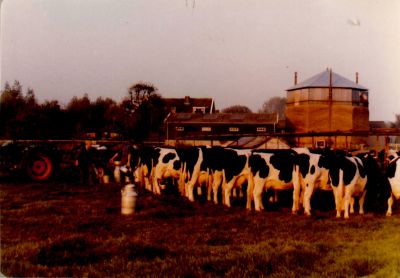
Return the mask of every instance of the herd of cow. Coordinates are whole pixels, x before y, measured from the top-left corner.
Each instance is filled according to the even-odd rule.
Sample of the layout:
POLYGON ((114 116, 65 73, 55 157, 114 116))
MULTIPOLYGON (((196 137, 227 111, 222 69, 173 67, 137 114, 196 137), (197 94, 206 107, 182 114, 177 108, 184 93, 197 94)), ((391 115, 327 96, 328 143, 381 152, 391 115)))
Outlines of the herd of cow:
POLYGON ((161 194, 166 179, 172 179, 182 195, 187 197, 191 201, 195 200, 194 188, 207 188, 207 199, 218 204, 218 192, 222 192, 222 201, 224 205, 231 207, 231 196, 237 188, 245 189, 247 209, 264 210, 262 195, 266 190, 293 190, 293 198, 292 213, 298 213, 302 205, 305 215, 311 215, 311 198, 314 192, 318 190, 332 191, 334 197, 336 210, 336 217, 341 217, 344 210, 344 218, 349 218, 349 213, 353 213, 355 197, 358 197, 360 215, 364 213, 364 200, 368 191, 370 198, 382 200, 388 206, 386 215, 391 216, 393 201, 400 198, 400 153, 393 151, 387 152, 385 156, 388 162, 378 160, 372 153, 360 153, 352 155, 343 151, 323 150, 310 150, 306 148, 297 148, 282 150, 241 149, 218 147, 203 147, 176 148, 148 147, 137 148, 133 151, 131 164, 136 166, 134 173, 135 182, 156 194, 161 194))

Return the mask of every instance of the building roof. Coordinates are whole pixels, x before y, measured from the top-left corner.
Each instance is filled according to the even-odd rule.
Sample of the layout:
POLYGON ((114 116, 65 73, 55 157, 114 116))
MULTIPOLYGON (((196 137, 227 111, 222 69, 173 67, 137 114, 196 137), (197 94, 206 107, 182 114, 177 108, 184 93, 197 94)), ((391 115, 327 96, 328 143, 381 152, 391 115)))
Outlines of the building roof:
POLYGON ((168 117, 167 122, 172 123, 188 123, 192 124, 196 123, 200 124, 205 123, 213 123, 220 124, 225 123, 230 124, 234 123, 247 124, 276 124, 278 119, 276 112, 271 114, 259 113, 216 113, 212 114, 192 113, 173 113, 168 117))
POLYGON ((369 124, 370 124, 370 128, 373 129, 379 129, 392 128, 394 127, 394 123, 382 121, 370 121, 369 124))
MULTIPOLYGON (((330 87, 330 70, 326 70, 298 84, 291 87, 286 91, 289 91, 304 88, 325 88, 330 87)), ((356 83, 336 73, 332 72, 332 87, 339 88, 347 88, 363 90, 368 90, 367 88, 356 83)))
POLYGON ((204 107, 208 109, 208 111, 211 110, 209 109, 214 110, 214 106, 213 99, 211 98, 191 98, 188 96, 184 97, 186 98, 164 98, 165 103, 167 107, 168 107, 170 111, 172 107, 175 107, 177 113, 185 113, 185 112, 189 113, 193 112, 193 107, 204 107))

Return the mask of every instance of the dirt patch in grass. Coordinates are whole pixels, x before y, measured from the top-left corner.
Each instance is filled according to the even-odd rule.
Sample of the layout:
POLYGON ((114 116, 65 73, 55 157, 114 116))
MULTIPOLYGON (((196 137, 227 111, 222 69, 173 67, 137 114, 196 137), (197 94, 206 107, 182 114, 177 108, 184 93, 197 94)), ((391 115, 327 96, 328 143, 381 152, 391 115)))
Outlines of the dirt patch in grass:
POLYGON ((127 259, 132 260, 140 259, 145 260, 152 260, 156 258, 161 259, 163 259, 168 256, 172 256, 175 254, 167 249, 162 247, 149 244, 135 243, 131 243, 126 246, 127 259))
POLYGON ((355 259, 351 260, 348 264, 348 267, 354 271, 355 272, 355 276, 360 277, 365 277, 375 273, 376 272, 384 266, 384 263, 379 260, 380 259, 362 258, 357 258, 359 259, 355 259))
POLYGON ((105 252, 99 248, 99 244, 94 243, 89 241, 82 237, 74 237, 72 238, 62 239, 51 243, 42 247, 36 256, 32 258, 32 263, 41 265, 50 266, 64 266, 79 265, 79 266, 92 264, 105 259, 110 255, 105 252))

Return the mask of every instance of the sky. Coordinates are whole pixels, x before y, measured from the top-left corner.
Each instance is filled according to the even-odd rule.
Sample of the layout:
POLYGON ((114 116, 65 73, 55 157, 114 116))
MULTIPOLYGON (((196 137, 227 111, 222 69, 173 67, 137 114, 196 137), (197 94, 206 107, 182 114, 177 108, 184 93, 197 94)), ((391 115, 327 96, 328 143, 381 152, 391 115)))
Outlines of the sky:
POLYGON ((29 88, 33 89, 39 102, 47 100, 56 100, 65 105, 75 96, 81 97, 86 93, 93 101, 99 97, 111 98, 118 102, 127 95, 130 86, 139 82, 147 82, 153 84, 162 96, 168 98, 189 96, 214 98, 217 110, 234 105, 244 105, 256 113, 269 98, 278 96, 285 97, 287 89, 294 85, 294 72, 298 72, 299 83, 329 68, 337 73, 355 82, 355 73, 359 71, 359 83, 369 89, 370 120, 394 121, 395 115, 400 113, 400 0, 169 0, 3 0, 1 4, 0 23, 0 77, 2 90, 6 82, 13 83, 16 79, 22 84, 24 92, 29 88))

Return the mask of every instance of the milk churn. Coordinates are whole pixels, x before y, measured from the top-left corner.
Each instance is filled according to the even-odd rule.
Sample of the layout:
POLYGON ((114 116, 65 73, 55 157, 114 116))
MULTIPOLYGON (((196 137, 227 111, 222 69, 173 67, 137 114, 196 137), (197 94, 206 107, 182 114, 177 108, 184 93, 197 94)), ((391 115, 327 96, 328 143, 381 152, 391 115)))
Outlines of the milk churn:
POLYGON ((114 180, 116 183, 120 183, 121 176, 120 171, 120 161, 114 161, 114 180))
POLYGON ((121 191, 121 214, 125 215, 129 215, 134 213, 135 212, 136 202, 138 194, 137 193, 134 185, 132 184, 127 184, 121 191))

